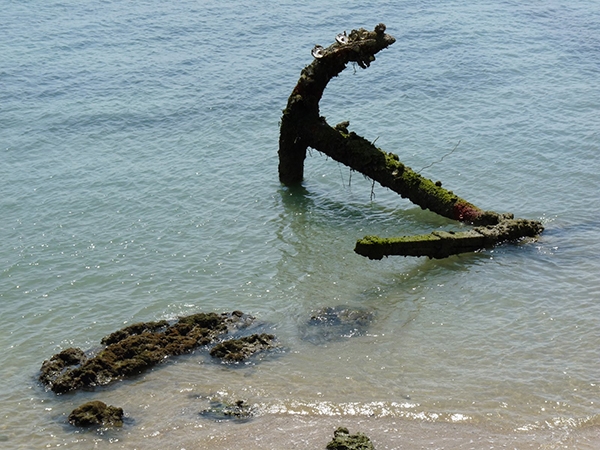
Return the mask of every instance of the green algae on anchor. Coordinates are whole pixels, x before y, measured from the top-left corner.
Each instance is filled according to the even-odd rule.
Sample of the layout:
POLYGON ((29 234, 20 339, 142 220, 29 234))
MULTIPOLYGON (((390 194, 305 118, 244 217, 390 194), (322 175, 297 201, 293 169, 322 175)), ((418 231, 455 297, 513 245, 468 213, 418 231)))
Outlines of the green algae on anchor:
POLYGON ((511 216, 503 215, 498 224, 476 227, 465 232, 443 231, 434 231, 429 234, 386 238, 375 236, 367 236, 357 241, 355 248, 355 252, 370 259, 381 259, 385 256, 392 255, 415 256, 426 256, 430 258, 443 258, 453 255, 492 247, 502 242, 519 240, 525 237, 535 237, 544 230, 540 222, 523 219, 512 219, 511 216))

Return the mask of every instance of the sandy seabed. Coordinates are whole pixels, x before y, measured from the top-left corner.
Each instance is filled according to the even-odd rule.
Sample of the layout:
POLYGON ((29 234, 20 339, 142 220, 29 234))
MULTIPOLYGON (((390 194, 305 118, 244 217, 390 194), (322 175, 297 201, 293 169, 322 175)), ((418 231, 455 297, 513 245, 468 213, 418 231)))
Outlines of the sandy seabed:
POLYGON ((538 449, 575 449, 590 450, 600 448, 600 428, 594 427, 577 430, 493 431, 473 424, 427 423, 390 418, 338 417, 318 417, 279 415, 270 415, 256 418, 247 422, 209 422, 197 423, 191 428, 186 426, 145 434, 143 441, 135 442, 135 438, 126 440, 123 448, 154 449, 195 449, 244 450, 307 449, 324 449, 333 436, 335 429, 340 426, 347 427, 352 434, 359 432, 368 435, 377 450, 392 449, 538 449))

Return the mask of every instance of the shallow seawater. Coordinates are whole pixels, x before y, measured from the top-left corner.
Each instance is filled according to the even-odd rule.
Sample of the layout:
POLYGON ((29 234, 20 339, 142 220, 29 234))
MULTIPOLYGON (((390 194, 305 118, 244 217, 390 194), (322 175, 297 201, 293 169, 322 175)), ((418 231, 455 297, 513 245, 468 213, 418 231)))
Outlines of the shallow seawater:
POLYGON ((0 263, 0 444, 7 448, 252 449, 324 448, 339 425, 369 435, 378 449, 450 448, 591 449, 599 446, 600 246, 600 6, 590 1, 468 4, 410 1, 400 4, 347 2, 281 2, 261 7, 249 2, 66 2, 30 0, 6 5, 0 27, 0 124, 0 263), (357 239, 370 234, 389 236, 468 228, 422 210, 313 150, 306 159, 304 184, 295 188, 282 187, 277 178, 278 120, 314 44, 329 45, 340 31, 361 27, 371 29, 381 21, 397 41, 366 70, 350 65, 325 91, 320 110, 331 125, 349 119, 350 129, 399 156, 401 161, 483 208, 543 221, 546 228, 540 238, 440 260, 394 257, 372 262, 352 252, 357 239), (41 363, 65 347, 98 348, 101 338, 128 324, 203 312, 237 310, 254 315, 262 330, 275 334, 282 348, 237 366, 213 362, 205 349, 169 361, 137 377, 95 390, 55 396, 36 381, 41 363), (126 419, 122 429, 76 429, 66 423, 69 412, 91 398, 124 408, 126 419), (307 322, 323 307, 364 311, 370 318, 358 328, 306 339, 307 322), (255 419, 218 421, 201 414, 208 403, 242 401, 253 406, 255 419))

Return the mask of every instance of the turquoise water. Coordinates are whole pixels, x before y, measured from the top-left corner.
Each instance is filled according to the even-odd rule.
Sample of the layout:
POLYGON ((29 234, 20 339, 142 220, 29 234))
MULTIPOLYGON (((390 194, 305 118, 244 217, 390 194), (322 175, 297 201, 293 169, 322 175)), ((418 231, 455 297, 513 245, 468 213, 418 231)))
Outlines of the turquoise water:
POLYGON ((5 448, 323 448, 338 425, 367 433, 379 448, 597 448, 600 441, 600 257, 600 5, 596 2, 426 2, 281 2, 265 6, 246 1, 119 2, 5 1, 0 24, 0 236, 0 349, 0 440, 5 448), (462 227, 415 206, 314 151, 307 160, 303 187, 292 190, 279 185, 277 174, 278 120, 314 44, 329 45, 337 33, 359 27, 371 28, 383 21, 397 41, 366 70, 350 67, 328 85, 320 109, 331 125, 347 119, 355 131, 478 206, 544 222, 546 230, 539 240, 441 260, 394 258, 372 262, 353 253, 354 242, 368 233, 391 236, 462 227), (41 362, 65 347, 94 348, 102 337, 126 324, 206 311, 231 311, 235 308, 252 314, 278 337, 285 350, 239 369, 212 363, 202 352, 174 360, 137 378, 101 390, 58 396, 46 391, 35 381, 41 362), (366 334, 317 345, 302 339, 302 328, 315 309, 340 305, 366 309, 375 316, 366 334), (65 423, 70 410, 91 398, 124 407, 128 420, 122 430, 77 430, 65 423), (246 423, 215 423, 198 415, 207 399, 244 399, 255 406, 259 417, 246 423))

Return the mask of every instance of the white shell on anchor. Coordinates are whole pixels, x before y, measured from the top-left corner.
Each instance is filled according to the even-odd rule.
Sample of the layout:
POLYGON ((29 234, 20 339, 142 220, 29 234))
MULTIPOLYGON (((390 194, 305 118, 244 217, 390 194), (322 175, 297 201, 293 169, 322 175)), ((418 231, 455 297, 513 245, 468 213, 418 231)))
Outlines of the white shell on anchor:
POLYGON ((324 55, 324 49, 323 47, 319 45, 315 45, 315 46, 312 50, 312 56, 315 58, 322 58, 324 55))
POLYGON ((343 45, 348 43, 349 41, 347 34, 346 36, 346 31, 343 32, 345 33, 341 33, 336 36, 336 38, 335 38, 338 43, 343 45))

